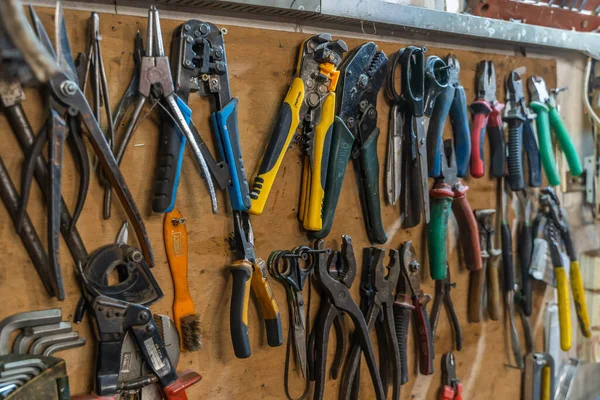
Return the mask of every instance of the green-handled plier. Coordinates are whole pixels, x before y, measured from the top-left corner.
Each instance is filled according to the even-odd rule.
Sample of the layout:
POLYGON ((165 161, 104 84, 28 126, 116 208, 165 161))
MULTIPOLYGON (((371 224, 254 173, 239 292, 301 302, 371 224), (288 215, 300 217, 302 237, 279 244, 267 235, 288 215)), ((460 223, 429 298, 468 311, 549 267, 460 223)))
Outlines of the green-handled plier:
POLYGON ((541 158, 544 171, 551 186, 555 186, 560 184, 560 177, 556 166, 550 133, 551 129, 556 136, 562 151, 565 155, 572 176, 579 176, 582 172, 582 165, 576 150, 565 125, 561 118, 556 106, 555 94, 549 95, 545 82, 540 76, 534 76, 529 78, 527 86, 531 97, 530 108, 537 114, 536 123, 541 158))

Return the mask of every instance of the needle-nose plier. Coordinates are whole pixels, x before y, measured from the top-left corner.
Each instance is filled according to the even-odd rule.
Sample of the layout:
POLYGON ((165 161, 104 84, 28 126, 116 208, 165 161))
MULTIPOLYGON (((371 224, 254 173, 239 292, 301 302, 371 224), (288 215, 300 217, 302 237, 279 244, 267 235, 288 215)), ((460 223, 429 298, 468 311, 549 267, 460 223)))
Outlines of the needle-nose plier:
MULTIPOLYGON (((364 316, 359 307, 352 298, 350 290, 356 274, 357 266, 351 238, 347 236, 342 236, 342 247, 341 252, 333 252, 329 255, 326 251, 318 253, 315 275, 324 295, 329 301, 322 303, 315 325, 315 381, 314 400, 323 399, 326 374, 326 365, 328 350, 328 341, 330 330, 334 320, 345 313, 351 317, 355 327, 355 334, 366 359, 372 382, 374 386, 377 400, 382 400, 386 398, 375 357, 372 343, 369 336, 369 330, 364 316), (337 278, 330 275, 329 263, 341 261, 341 267, 337 278)), ((315 243, 315 250, 323 250, 323 241, 318 239, 315 243)))
POLYGON ((483 60, 478 65, 476 75, 476 99, 470 106, 473 117, 471 129, 471 156, 470 173, 475 178, 481 178, 484 174, 485 169, 484 160, 484 135, 487 129, 491 152, 490 172, 493 177, 505 177, 506 170, 505 139, 502 124, 502 113, 504 105, 496 100, 496 81, 495 68, 493 62, 488 60, 483 60))
POLYGON ((463 388, 456 375, 456 361, 454 353, 450 352, 443 355, 442 360, 442 385, 439 398, 441 400, 462 400, 462 394, 463 388))
POLYGON ((436 280, 435 287, 435 295, 433 305, 431 311, 431 327, 432 337, 435 338, 435 334, 442 305, 443 304, 448 314, 452 328, 453 328, 456 349, 460 351, 462 348, 462 331, 458 317, 451 296, 451 289, 455 287, 456 283, 451 282, 449 265, 447 268, 447 273, 445 278, 441 280, 436 280))
MULTIPOLYGON (((387 396, 387 386, 389 369, 388 364, 391 368, 393 391, 392 399, 400 399, 401 371, 400 357, 394 325, 393 305, 395 297, 394 293, 400 273, 399 254, 398 250, 390 250, 390 260, 388 266, 384 266, 385 250, 372 247, 364 250, 363 268, 369 271, 367 275, 369 282, 363 282, 369 287, 368 308, 365 313, 367 325, 369 330, 376 328, 378 332, 378 338, 384 343, 379 343, 380 366, 380 373, 384 390, 387 396)), ((355 341, 346 361, 339 399, 346 399, 354 398, 352 391, 360 377, 360 365, 361 351, 360 344, 355 341)))
POLYGON ((529 78, 527 85, 530 96, 530 101, 529 105, 533 111, 537 114, 536 123, 542 165, 550 186, 555 186, 560 184, 560 177, 556 166, 555 159, 550 131, 554 132, 561 149, 565 156, 572 176, 579 176, 582 172, 582 165, 569 133, 557 109, 555 96, 549 94, 544 79, 538 76, 534 76, 529 78))

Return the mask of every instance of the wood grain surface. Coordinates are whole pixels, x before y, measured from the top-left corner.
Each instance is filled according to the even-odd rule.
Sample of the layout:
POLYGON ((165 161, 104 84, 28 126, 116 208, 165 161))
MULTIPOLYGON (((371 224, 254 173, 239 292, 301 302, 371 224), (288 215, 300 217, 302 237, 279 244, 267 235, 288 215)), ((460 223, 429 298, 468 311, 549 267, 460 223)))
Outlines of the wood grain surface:
MULTIPOLYGON (((254 302, 250 306, 250 336, 253 354, 248 360, 235 359, 229 335, 230 276, 227 267, 232 260, 227 240, 232 230, 232 221, 224 194, 219 194, 220 214, 212 215, 207 191, 190 153, 186 151, 176 205, 185 216, 189 237, 190 289, 201 319, 204 349, 192 354, 182 354, 178 369, 194 368, 204 379, 188 391, 189 399, 284 399, 283 378, 285 347, 270 348, 254 302)), ((227 26, 226 45, 232 93, 239 98, 239 125, 245 164, 250 175, 254 172, 293 74, 299 44, 310 34, 227 26)), ((471 324, 467 322, 468 273, 458 257, 456 222, 451 218, 448 236, 450 263, 456 286, 452 293, 464 334, 464 349, 457 353, 458 375, 465 387, 465 399, 516 398, 520 395, 520 371, 508 366, 510 358, 504 319, 471 324)), ((0 206, 0 255, 5 260, 0 270, 1 318, 19 312, 61 306, 65 319, 71 318, 79 295, 72 259, 63 241, 61 256, 67 299, 61 303, 48 298, 4 208, 0 206)), ((158 112, 147 106, 122 163, 123 174, 144 217, 156 258, 156 266, 152 271, 165 293, 164 299, 152 307, 153 311, 172 315, 173 288, 164 250, 162 232, 163 216, 151 213, 151 200, 158 141, 158 112)), ((309 242, 297 219, 301 169, 301 149, 295 147, 288 151, 278 175, 263 215, 252 218, 257 255, 265 258, 275 249, 288 249, 309 242)), ((115 107, 133 72, 133 38, 138 29, 145 38, 146 18, 101 13, 102 50, 109 83, 111 106, 115 107)), ((498 99, 504 99, 503 79, 512 68, 527 66, 527 74, 541 75, 552 88, 556 81, 555 61, 468 51, 454 51, 461 63, 461 79, 469 102, 474 99, 475 70, 478 60, 489 59, 495 62, 498 84, 498 99)), ((102 190, 95 174, 78 227, 89 252, 114 240, 125 215, 118 202, 113 203, 113 218, 107 222, 102 219, 102 190)), ((417 377, 412 333, 408 338, 410 379, 402 388, 402 399, 435 399, 441 383, 441 354, 454 349, 448 318, 443 310, 435 339, 435 375, 417 377)), ((354 171, 349 166, 332 231, 325 245, 339 247, 341 234, 351 234, 360 261, 363 246, 369 246, 362 218, 354 171)), ((89 341, 85 347, 58 354, 66 359, 73 395, 92 391, 95 350, 95 342, 87 317, 76 329, 89 341)), ((399 208, 384 204, 382 195, 382 215, 390 238, 385 248, 398 248, 405 240, 414 240, 423 265, 427 266, 422 226, 409 230, 399 229, 399 208)), ((23 156, 4 117, 0 116, 0 127, 3 137, 0 153, 15 182, 19 182, 23 156)), ((73 52, 85 52, 88 12, 65 10, 65 16, 73 52)), ((495 182, 486 178, 466 181, 472 187, 468 195, 472 208, 495 208, 495 182)), ((194 120, 203 138, 210 143, 214 142, 208 123, 210 110, 207 100, 193 95, 190 100, 194 120)), ((389 108, 382 90, 378 103, 380 135, 378 148, 382 191, 389 108)), ((64 166, 63 195, 72 209, 76 198, 78 176, 68 149, 64 166)), ((28 211, 41 236, 45 238, 45 207, 35 183, 28 211)), ((28 88, 25 109, 36 132, 42 122, 42 105, 37 91, 28 88)), ((542 332, 538 322, 543 288, 534 287, 534 311, 531 321, 536 327, 535 345, 541 350, 542 332)), ((287 338, 288 315, 284 288, 273 279, 272 283, 282 314, 284 334, 287 338)), ((360 397, 366 399, 375 397, 363 362, 360 397)), ((171 33, 181 21, 162 19, 162 30, 168 55, 171 33)), ((38 12, 51 37, 54 31, 52 9, 39 8, 38 12)), ((295 367, 291 372, 292 393, 299 395, 304 387, 299 371, 295 367)), ((403 47, 405 43, 377 41, 388 56, 403 47)), ((329 379, 326 384, 326 399, 336 399, 338 382, 329 379)), ((434 287, 426 266, 422 285, 427 293, 434 294, 434 287)), ((431 47, 426 54, 444 57, 450 51, 431 47)), ((314 293, 310 319, 314 321, 319 302, 318 295, 314 293)), ((345 38, 350 49, 362 43, 365 39, 345 38)), ((352 290, 355 300, 359 300, 358 274, 352 290)), ((330 350, 334 349, 335 339, 332 334, 330 350)), ((445 135, 452 136, 448 122, 445 135)))

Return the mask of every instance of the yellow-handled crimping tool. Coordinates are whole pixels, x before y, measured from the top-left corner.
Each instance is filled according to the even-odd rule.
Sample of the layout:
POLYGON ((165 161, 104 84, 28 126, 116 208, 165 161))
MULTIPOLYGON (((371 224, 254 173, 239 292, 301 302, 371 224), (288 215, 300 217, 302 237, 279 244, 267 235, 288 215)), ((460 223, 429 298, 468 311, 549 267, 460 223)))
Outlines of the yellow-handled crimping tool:
POLYGON ((265 150, 252 186, 250 195, 251 201, 250 213, 257 215, 262 213, 279 168, 297 130, 301 130, 300 140, 306 152, 303 169, 301 198, 299 216, 305 229, 314 231, 322 229, 321 211, 324 194, 325 183, 335 109, 335 91, 339 75, 337 68, 341 62, 343 54, 349 49, 343 40, 333 40, 330 34, 324 33, 307 38, 301 45, 295 76, 282 105, 273 132, 265 150))

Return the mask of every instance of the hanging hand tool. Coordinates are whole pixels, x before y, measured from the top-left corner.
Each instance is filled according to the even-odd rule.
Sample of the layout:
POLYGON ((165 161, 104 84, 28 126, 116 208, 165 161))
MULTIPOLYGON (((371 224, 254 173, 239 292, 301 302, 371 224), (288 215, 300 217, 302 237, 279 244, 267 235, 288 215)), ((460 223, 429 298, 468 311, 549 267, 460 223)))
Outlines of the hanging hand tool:
POLYGON ((579 176, 582 172, 582 166, 580 160, 569 133, 558 111, 554 94, 550 95, 547 90, 545 81, 540 76, 533 76, 528 79, 527 85, 530 96, 530 107, 537 114, 536 123, 542 165, 550 186, 556 186, 560 184, 560 177, 556 166, 555 159, 550 131, 554 132, 558 141, 560 147, 566 158, 572 176, 579 176))
POLYGON ((525 71, 524 68, 519 68, 510 72, 506 81, 506 105, 503 119, 508 125, 509 130, 508 139, 508 155, 507 159, 508 169, 507 181, 512 191, 520 191, 525 189, 525 180, 522 160, 523 158, 523 147, 525 147, 528 161, 529 181, 527 186, 536 187, 541 186, 542 180, 541 171, 540 156, 533 130, 532 122, 535 116, 526 105, 523 89, 523 82, 521 77, 525 71))
POLYGON ((310 330, 310 322, 306 316, 310 315, 311 283, 311 277, 314 269, 315 261, 312 248, 306 246, 300 246, 290 251, 279 250, 271 253, 267 262, 267 266, 269 273, 286 287, 289 310, 289 330, 286 351, 286 362, 284 374, 284 386, 287 398, 293 400, 289 392, 289 372, 290 348, 293 344, 296 359, 305 380, 304 392, 299 398, 305 398, 310 387, 307 345, 307 334, 310 330), (304 286, 307 281, 309 294, 306 313, 303 292, 304 286))
POLYGON ((487 129, 491 152, 490 174, 494 177, 503 177, 506 172, 505 142, 501 115, 504 105, 500 103, 496 100, 496 83, 495 68, 492 61, 485 60, 480 62, 477 68, 476 89, 477 93, 476 100, 469 106, 473 115, 473 122, 471 128, 471 175, 475 178, 481 178, 484 174, 485 169, 484 160, 484 135, 487 129))
POLYGON ((453 353, 450 352, 443 355, 442 360, 442 378, 443 386, 442 386, 439 399, 442 400, 462 400, 462 385, 456 375, 456 360, 453 353))
POLYGON ((431 300, 431 296, 423 292, 420 287, 421 266, 416 258, 416 253, 411 241, 403 243, 400 252, 400 262, 401 274, 399 278, 394 305, 395 327, 401 362, 401 384, 408 382, 407 349, 407 336, 411 315, 414 321, 414 327, 413 331, 418 353, 419 370, 422 375, 433 375, 433 340, 430 323, 427 312, 426 305, 431 300))
POLYGON ((514 270, 512 244, 512 236, 510 226, 508 220, 508 200, 507 189, 505 186, 504 178, 498 178, 498 194, 501 198, 501 237, 502 257, 503 279, 503 289, 505 296, 505 305, 509 315, 511 346, 516 365, 521 369, 523 368, 523 356, 521 350, 521 346, 516 328, 515 319, 514 301, 515 291, 514 270))
POLYGON ((540 217, 544 221, 538 221, 538 225, 543 224, 542 227, 549 245, 551 259, 554 270, 558 295, 560 329, 561 347, 563 351, 567 351, 571 348, 572 334, 570 312, 570 299, 566 273, 563 264, 560 250, 563 245, 570 262, 569 275, 580 329, 584 337, 591 337, 590 321, 585 298, 585 291, 582 280, 578 259, 578 255, 575 249, 568 222, 564 211, 561 207, 556 192, 549 187, 542 190, 539 200, 540 208, 540 217))
MULTIPOLYGON (((211 176, 212 171, 216 171, 213 175, 217 174, 220 168, 216 167, 211 171, 209 167, 208 156, 205 146, 191 120, 191 111, 184 101, 177 96, 169 67, 169 59, 165 55, 159 16, 158 11, 155 6, 151 6, 148 12, 148 19, 146 49, 142 54, 138 75, 139 82, 133 105, 133 110, 117 151, 116 158, 119 165, 122 160, 127 146, 132 137, 144 106, 152 96, 157 104, 163 108, 164 114, 170 117, 183 133, 191 147, 195 158, 200 167, 203 177, 207 184, 212 206, 213 213, 218 213, 216 194, 211 176)), ((215 166, 216 162, 212 159, 209 166, 215 166)), ((130 101, 122 101, 121 104, 127 106, 130 101)), ((125 111, 118 110, 115 114, 125 113, 125 111)))
POLYGON ((470 281, 468 313, 470 322, 477 322, 481 321, 483 293, 486 292, 487 302, 487 313, 489 318, 494 321, 499 320, 500 308, 499 265, 501 250, 495 248, 494 239, 494 230, 492 218, 497 210, 493 209, 486 209, 484 210, 475 210, 474 214, 478 224, 479 238, 481 249, 482 269, 478 270, 470 271, 470 281))
MULTIPOLYGON (((31 35, 30 40, 14 39, 15 45, 19 47, 28 63, 34 63, 39 71, 39 77, 48 83, 53 96, 53 101, 68 110, 72 117, 81 116, 84 124, 89 135, 92 146, 105 170, 105 174, 114 186, 136 231, 144 255, 149 264, 153 264, 153 257, 147 234, 139 212, 114 159, 102 132, 92 114, 89 106, 82 93, 70 76, 73 72, 67 59, 71 57, 64 54, 68 47, 68 40, 64 26, 64 16, 59 3, 55 20, 57 28, 60 45, 56 61, 46 49, 31 35)), ((52 216, 51 228, 49 232, 53 239, 53 248, 58 249, 58 239, 61 225, 60 180, 61 164, 57 153, 53 154, 49 164, 54 166, 49 170, 50 194, 49 198, 50 202, 49 212, 52 216)), ((7 24, 14 27, 8 31, 24 29, 30 34, 30 29, 23 13, 14 2, 3 2, 4 14, 11 21, 7 24)), ((23 180, 26 188, 30 183, 45 137, 34 141, 32 148, 33 156, 28 157, 23 180)), ((61 149, 63 139, 59 136, 53 139, 50 148, 61 149)), ((53 121, 57 127, 65 126, 58 114, 54 112, 53 121)), ((47 130, 50 134, 54 127, 48 126, 47 130)), ((38 30, 42 33, 43 28, 40 24, 38 30)))
MULTIPOLYGON (((106 115, 106 140, 114 153, 114 143, 115 138, 114 133, 114 122, 111 109, 108 86, 100 44, 102 38, 100 34, 100 20, 98 14, 93 12, 88 22, 88 52, 85 58, 86 62, 81 89, 84 94, 86 93, 88 78, 90 78, 92 97, 92 105, 94 112, 94 116, 98 122, 99 126, 102 126, 101 108, 103 107, 106 115)), ((110 187, 106 182, 103 182, 105 187, 104 196, 104 208, 103 213, 104 219, 110 219, 110 207, 106 207, 112 194, 110 187)), ((75 216, 80 214, 76 211, 75 216)), ((80 182, 81 187, 84 182, 80 182)), ((82 211, 79 207, 78 212, 82 211)), ((80 179, 83 179, 83 174, 80 179)), ((86 185, 90 182, 85 182, 86 185)))
POLYGON ((459 61, 454 54, 449 54, 446 58, 448 84, 437 97, 427 133, 427 148, 429 176, 436 178, 441 174, 441 153, 443 149, 443 133, 446 119, 449 114, 454 137, 457 163, 457 175, 464 178, 467 174, 471 150, 471 144, 467 110, 465 90, 459 81, 460 67, 459 61))
MULTIPOLYGON (((379 329, 384 335, 377 335, 385 341, 379 345, 380 364, 385 368, 379 368, 385 394, 387 398, 387 387, 388 363, 391 369, 393 388, 392 399, 398 400, 400 396, 401 379, 401 366, 397 338, 395 332, 393 311, 394 293, 400 273, 399 256, 398 250, 389 250, 390 263, 387 267, 383 265, 385 250, 372 247, 364 251, 370 264, 363 264, 363 268, 367 267, 371 271, 370 275, 373 292, 368 309, 365 316, 369 332, 378 324, 383 324, 379 329)), ((355 341, 347 358, 339 398, 344 399, 351 399, 351 390, 355 382, 360 380, 360 367, 361 349, 359 341, 355 341)))
POLYGON ((482 268, 479 239, 477 232, 477 223, 467 199, 466 194, 469 188, 463 185, 457 176, 456 162, 452 140, 448 139, 444 143, 442 158, 442 167, 441 176, 437 178, 430 194, 432 201, 432 219, 428 227, 428 251, 430 262, 430 274, 433 280, 444 279, 446 275, 447 254, 446 243, 447 226, 450 208, 455 216, 459 227, 460 234, 464 236, 461 242, 466 265, 468 270, 478 270, 482 268))
MULTIPOLYGON (((424 100, 424 131, 427 137, 429 134, 429 127, 435 105, 440 94, 443 93, 448 86, 449 82, 449 67, 439 56, 430 56, 426 59, 424 68, 425 78, 424 87, 425 91, 424 100)), ((427 49, 423 49, 425 53, 427 49)))
POLYGON ((267 276, 267 270, 265 261, 256 257, 254 247, 254 237, 248 214, 244 212, 234 211, 234 228, 233 243, 235 259, 230 268, 233 282, 230 315, 230 329, 235 355, 239 358, 248 358, 251 354, 248 326, 248 306, 251 289, 255 292, 265 324, 268 344, 272 347, 280 346, 283 342, 280 314, 272 289, 267 276))
MULTIPOLYGON (((315 324, 315 384, 314 399, 319 400, 323 398, 326 373, 326 365, 328 350, 329 333, 334 320, 345 313, 350 316, 355 326, 355 334, 366 359, 372 382, 375 389, 377 400, 382 400, 386 398, 376 361, 368 327, 364 316, 350 294, 350 290, 356 274, 357 267, 352 242, 350 236, 342 236, 342 247, 341 252, 334 252, 329 256, 326 251, 318 252, 318 260, 316 266, 316 277, 325 297, 329 298, 329 302, 323 302, 315 324), (339 264, 337 278, 330 275, 330 266, 339 264)), ((315 243, 315 250, 323 250, 323 241, 318 239, 315 243)))
POLYGON ((372 243, 384 244, 387 240, 381 216, 379 186, 379 165, 377 155, 377 143, 380 131, 377 125, 377 96, 384 82, 388 59, 384 52, 380 50, 374 42, 368 42, 354 49, 346 59, 340 68, 340 83, 338 91, 337 115, 333 127, 331 156, 328 163, 328 170, 322 210, 323 220, 322 228, 311 235, 316 238, 324 238, 330 231, 338 202, 349 156, 353 157, 366 228, 369 239, 372 243), (351 152, 346 146, 353 142, 351 152), (340 151, 341 145, 347 148, 340 151))
POLYGON ((554 397, 555 375, 555 370, 554 361, 551 355, 547 353, 529 353, 525 358, 525 367, 523 377, 523 400, 549 400, 554 397))
POLYGON ((401 165, 392 166, 396 172, 396 191, 400 186, 401 202, 401 212, 404 217, 404 226, 408 228, 417 226, 423 213, 425 223, 429 223, 429 194, 427 184, 427 163, 425 135, 425 75, 424 48, 411 46, 399 50, 393 56, 389 68, 387 92, 394 104, 398 104, 400 112, 402 125, 397 125, 396 129, 401 129, 402 135, 401 165), (401 94, 397 90, 395 84, 395 71, 400 66, 400 82, 401 94))
POLYGON ((517 196, 522 207, 522 218, 517 235, 517 250, 521 273, 520 291, 517 295, 517 300, 523 312, 527 316, 531 316, 532 310, 532 284, 529 272, 533 254, 533 242, 534 244, 533 228, 531 223, 532 203, 532 196, 526 189, 517 193, 517 196))
POLYGON ((280 110, 275 127, 264 153, 251 189, 251 201, 250 214, 262 214, 279 168, 294 136, 299 126, 306 153, 304 161, 299 218, 307 230, 318 231, 323 227, 322 211, 326 180, 328 174, 329 148, 331 141, 331 132, 335 111, 335 91, 339 76, 337 68, 341 62, 343 55, 349 49, 343 40, 333 40, 330 34, 324 33, 307 38, 301 46, 294 78, 280 110))
POLYGON ((446 271, 447 269, 446 277, 441 280, 436 280, 436 284, 434 300, 431 312, 431 326, 432 340, 434 339, 438 321, 441 310, 442 302, 447 312, 454 334, 456 349, 460 351, 462 348, 462 331, 456 310, 455 310, 451 296, 451 289, 456 287, 456 283, 452 282, 451 283, 449 266, 447 264, 446 271))
MULTIPOLYGON (((226 189, 233 210, 247 211, 250 206, 249 190, 242 158, 237 113, 238 99, 231 95, 224 39, 225 30, 221 30, 213 24, 196 20, 190 20, 179 26, 174 32, 171 47, 171 67, 175 91, 180 101, 187 104, 190 93, 198 92, 200 96, 209 98, 212 111, 211 116, 212 128, 217 140, 220 154, 220 163, 215 161, 203 140, 192 131, 216 183, 222 189, 226 189)), ((186 141, 186 137, 172 120, 164 117, 161 121, 161 133, 152 207, 153 211, 162 213, 171 211, 174 206, 186 141)), ((185 119, 191 121, 191 112, 185 119)))
POLYGON ((187 235, 186 222, 178 209, 174 208, 173 211, 166 213, 163 224, 163 234, 167 258, 171 272, 174 288, 173 314, 175 323, 181 339, 181 350, 196 351, 202 348, 200 324, 200 316, 196 313, 194 302, 190 294, 188 284, 188 240, 187 235))

